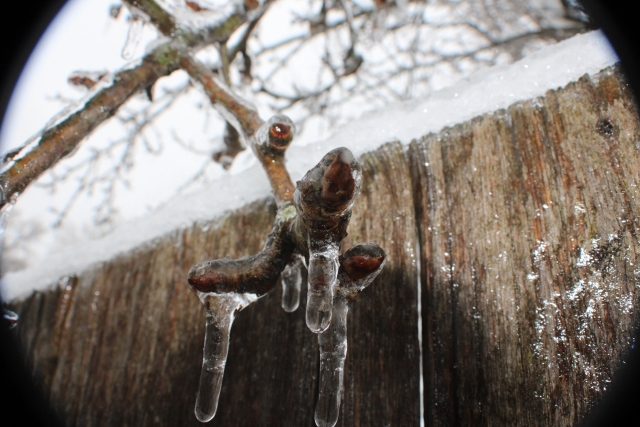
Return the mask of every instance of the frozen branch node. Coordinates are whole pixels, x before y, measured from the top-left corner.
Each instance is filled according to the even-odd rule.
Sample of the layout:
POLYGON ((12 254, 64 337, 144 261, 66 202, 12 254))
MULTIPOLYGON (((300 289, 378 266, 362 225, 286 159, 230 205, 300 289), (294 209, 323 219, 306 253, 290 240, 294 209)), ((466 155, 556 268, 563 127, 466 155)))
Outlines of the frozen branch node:
POLYGON ((279 114, 269 119, 257 132, 255 140, 255 148, 261 151, 263 155, 272 156, 284 155, 285 151, 291 143, 296 130, 295 125, 291 119, 285 115, 279 114))
MULTIPOLYGON (((323 232, 335 229, 342 224, 344 217, 348 221, 355 196, 360 193, 361 177, 361 168, 357 160, 347 148, 341 147, 331 151, 297 183, 297 189, 294 195, 294 201, 301 219, 305 226, 314 231, 323 232)), ((341 241, 346 235, 346 223, 345 226, 344 235, 332 235, 332 240, 341 241)))
POLYGON ((297 183, 294 201, 299 216, 294 225, 294 238, 300 250, 308 254, 309 264, 309 275, 306 319, 307 325, 312 332, 320 333, 328 328, 331 322, 332 310, 333 289, 336 284, 339 266, 338 261, 339 244, 347 234, 346 230, 350 217, 354 198, 359 193, 361 180, 361 167, 349 149, 341 147, 331 151, 297 183))

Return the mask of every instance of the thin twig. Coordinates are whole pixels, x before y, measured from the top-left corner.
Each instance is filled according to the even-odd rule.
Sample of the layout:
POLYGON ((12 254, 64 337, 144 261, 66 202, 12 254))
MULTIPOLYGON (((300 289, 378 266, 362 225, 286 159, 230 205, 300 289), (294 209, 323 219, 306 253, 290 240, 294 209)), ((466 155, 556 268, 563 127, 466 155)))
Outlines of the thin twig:
POLYGON ((3 194, 0 194, 0 208, 22 191, 34 180, 64 157, 75 149, 80 142, 100 124, 112 116, 124 102, 137 92, 150 86, 159 78, 172 72, 178 67, 179 57, 169 45, 162 45, 145 57, 137 67, 119 72, 113 79, 113 84, 97 92, 82 108, 51 128, 47 129, 33 146, 26 146, 12 159, 0 176, 0 187, 3 194))

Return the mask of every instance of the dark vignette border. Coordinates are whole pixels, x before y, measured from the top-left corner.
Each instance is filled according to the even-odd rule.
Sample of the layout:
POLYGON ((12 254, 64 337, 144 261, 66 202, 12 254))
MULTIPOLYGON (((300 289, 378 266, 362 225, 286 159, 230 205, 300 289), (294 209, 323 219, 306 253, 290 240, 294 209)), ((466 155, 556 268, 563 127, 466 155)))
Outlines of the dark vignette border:
MULTIPOLYGON (((14 86, 32 50, 50 22, 64 4, 65 0, 27 0, 3 5, 0 15, 0 99, 0 118, 3 116, 14 86)), ((55 426, 62 425, 51 409, 46 406, 44 398, 33 383, 30 373, 13 338, 4 327, 0 327, 0 421, 7 426, 55 426)), ((621 59, 624 73, 629 81, 636 99, 640 100, 640 45, 635 42, 640 24, 640 4, 629 0, 581 0, 595 26, 602 28, 621 59)), ((604 396, 602 401, 589 415, 581 425, 584 427, 611 425, 631 425, 624 422, 640 416, 638 409, 640 397, 640 331, 636 331, 635 344, 614 376, 611 388, 604 396)))

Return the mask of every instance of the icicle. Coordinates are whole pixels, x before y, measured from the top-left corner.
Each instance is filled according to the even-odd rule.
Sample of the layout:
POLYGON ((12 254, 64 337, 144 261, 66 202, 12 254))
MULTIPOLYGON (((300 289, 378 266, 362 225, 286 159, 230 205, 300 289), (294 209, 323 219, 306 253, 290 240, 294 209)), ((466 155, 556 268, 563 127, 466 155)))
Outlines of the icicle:
POLYGON ((144 21, 141 17, 133 15, 130 25, 126 42, 121 54, 124 60, 128 60, 132 59, 136 49, 141 39, 142 31, 144 25, 144 21))
POLYGON ((318 335, 318 339, 320 350, 320 377, 319 394, 314 417, 317 427, 333 427, 337 423, 343 390, 343 382, 344 366, 347 350, 347 322, 348 306, 346 294, 341 289, 336 289, 336 293, 333 299, 333 309, 331 325, 326 331, 318 335))
POLYGON ((320 333, 326 330, 329 326, 331 321, 332 313, 333 288, 335 285, 338 272, 338 246, 333 242, 320 242, 314 241, 310 238, 309 244, 308 295, 306 315, 306 323, 310 330, 315 333, 320 333))
POLYGON ((196 399, 195 414, 198 420, 202 422, 209 422, 216 414, 228 352, 230 331, 236 313, 257 299, 256 295, 246 294, 229 294, 199 293, 200 298, 207 310, 203 361, 198 394, 196 399))
POLYGON ((5 325, 6 329, 11 329, 15 327, 17 324, 19 320, 19 318, 18 314, 14 312, 3 307, 0 309, 2 312, 2 320, 5 325))
POLYGON ((352 300, 373 281, 385 264, 386 256, 383 250, 374 243, 364 243, 355 246, 342 255, 338 279, 334 288, 332 318, 330 326, 326 331, 318 335, 320 359, 319 394, 315 412, 315 422, 318 427, 332 427, 336 425, 338 419, 343 390, 344 364, 347 352, 347 326, 348 304, 352 300))
POLYGON ((299 306, 302 277, 301 273, 302 263, 302 259, 299 255, 295 255, 293 261, 287 265, 281 274, 282 292, 282 308, 287 312, 294 312, 299 306))

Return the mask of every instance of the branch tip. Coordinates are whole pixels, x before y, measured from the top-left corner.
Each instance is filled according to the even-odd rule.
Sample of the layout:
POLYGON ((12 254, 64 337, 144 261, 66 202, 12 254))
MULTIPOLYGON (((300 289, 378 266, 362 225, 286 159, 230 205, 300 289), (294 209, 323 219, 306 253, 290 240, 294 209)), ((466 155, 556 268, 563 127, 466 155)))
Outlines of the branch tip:
POLYGON ((386 262, 386 255, 383 249, 379 247, 376 243, 369 242, 356 245, 340 256, 339 260, 340 266, 338 274, 339 280, 339 287, 353 296, 368 286, 377 276, 386 262))
POLYGON ((361 168, 358 161, 347 148, 341 147, 333 150, 326 154, 321 161, 304 176, 302 180, 297 182, 297 189, 294 198, 296 202, 309 218, 322 218, 337 217, 346 213, 351 207, 355 196, 359 193, 361 180, 361 168))
POLYGON ((292 141, 296 130, 295 124, 287 115, 277 114, 269 119, 259 130, 256 135, 255 143, 259 148, 262 153, 266 156, 282 156, 292 141))

